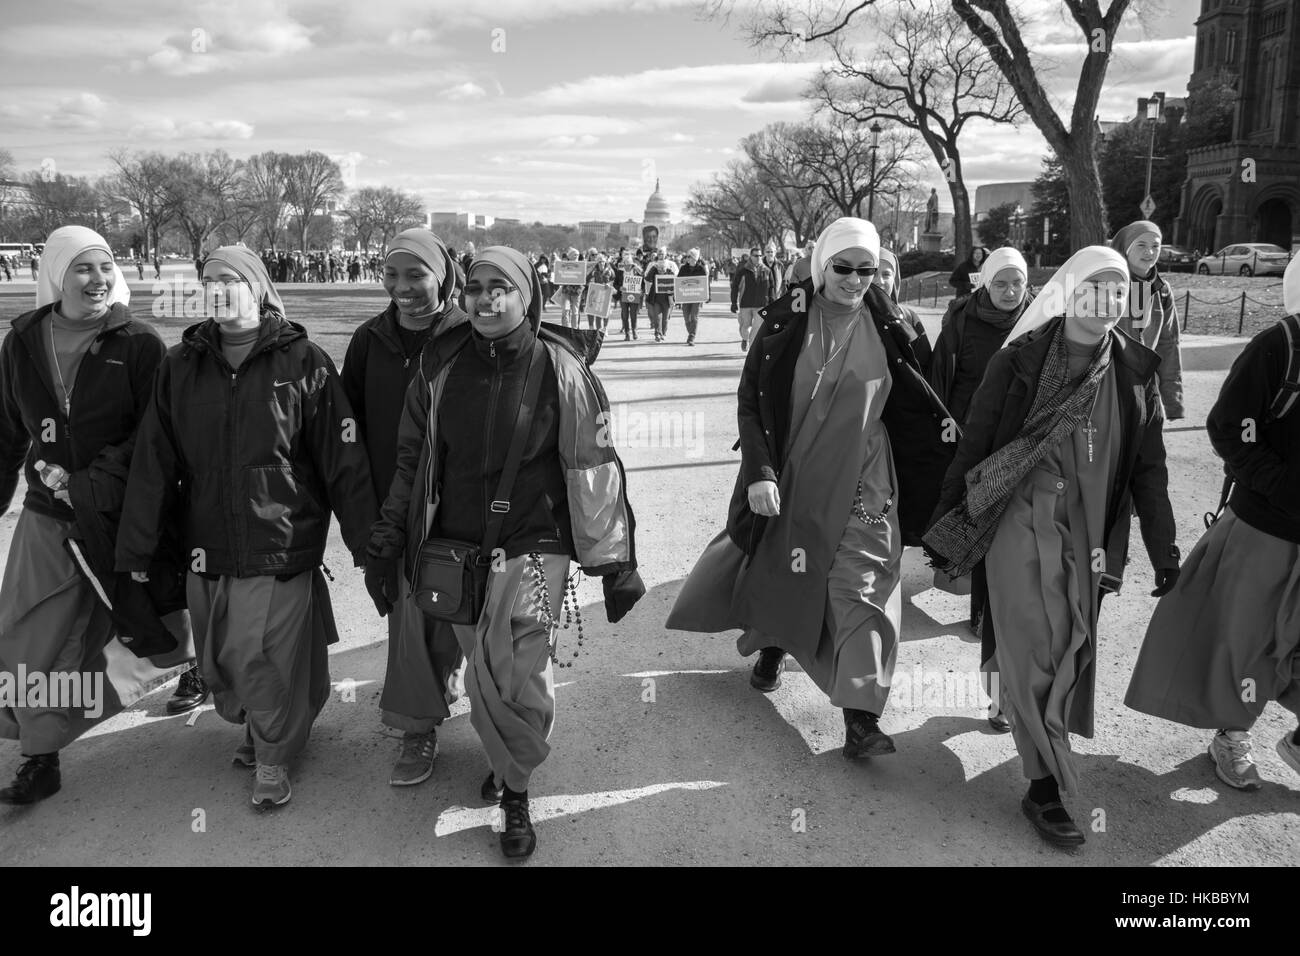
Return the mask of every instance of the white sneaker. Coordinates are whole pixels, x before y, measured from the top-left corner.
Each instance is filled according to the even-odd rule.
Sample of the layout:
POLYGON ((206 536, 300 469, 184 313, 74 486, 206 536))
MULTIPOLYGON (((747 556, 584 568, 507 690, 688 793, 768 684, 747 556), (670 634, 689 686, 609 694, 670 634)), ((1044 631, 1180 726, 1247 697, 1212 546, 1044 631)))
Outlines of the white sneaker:
POLYGON ((1258 790, 1263 786, 1251 754, 1252 744, 1250 733, 1241 731, 1219 731, 1213 739, 1207 753, 1215 763, 1216 773, 1220 780, 1232 787, 1243 790, 1258 790))
POLYGON ((257 764, 256 780, 251 801, 256 808, 268 803, 279 807, 288 802, 291 796, 291 789, 287 765, 257 764))

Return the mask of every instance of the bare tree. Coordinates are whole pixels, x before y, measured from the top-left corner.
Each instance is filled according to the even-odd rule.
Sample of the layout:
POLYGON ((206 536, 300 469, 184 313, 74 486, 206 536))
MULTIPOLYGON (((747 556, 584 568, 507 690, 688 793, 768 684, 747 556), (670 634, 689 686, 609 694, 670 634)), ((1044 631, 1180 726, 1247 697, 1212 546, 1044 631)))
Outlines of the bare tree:
POLYGON ((740 146, 757 175, 759 184, 766 190, 770 213, 773 204, 791 225, 797 246, 816 235, 825 220, 828 209, 828 201, 816 172, 805 160, 807 124, 775 123, 743 138, 740 146))
POLYGON ((176 193, 172 186, 174 171, 171 159, 158 152, 132 153, 120 148, 109 154, 117 172, 106 181, 105 187, 115 198, 128 204, 139 215, 145 235, 146 246, 155 250, 159 249, 161 231, 175 216, 176 193))
POLYGON ((827 200, 841 216, 862 217, 864 205, 874 190, 878 194, 896 190, 898 181, 915 179, 910 169, 918 159, 917 138, 913 132, 888 131, 876 151, 874 176, 870 133, 864 125, 833 112, 829 123, 805 123, 801 128, 799 148, 802 160, 827 200))
POLYGON ((776 243, 779 247, 784 220, 780 209, 772 206, 771 195, 754 166, 747 160, 734 160, 708 184, 693 186, 685 208, 688 216, 705 223, 735 245, 776 243))
POLYGON ((59 174, 49 178, 30 172, 25 178, 29 194, 29 201, 25 211, 24 231, 31 235, 44 237, 62 225, 82 225, 101 231, 103 224, 103 205, 97 192, 87 179, 59 174))
POLYGON ((280 234, 287 221, 285 167, 286 155, 272 151, 267 151, 245 160, 241 200, 251 208, 253 220, 262 235, 264 247, 275 250, 280 234))
POLYGON ((423 204, 415 195, 390 187, 379 187, 376 199, 376 227, 379 233, 381 247, 386 247, 390 238, 405 229, 420 224, 423 220, 424 213, 423 204))
POLYGON ((1059 0, 1063 12, 1069 15, 1079 29, 1087 49, 1078 79, 1068 126, 1056 110, 1035 69, 1023 35, 1024 16, 1011 8, 1006 0, 951 0, 953 9, 986 48, 994 63, 1013 87, 1022 105, 1061 161, 1067 181, 1071 210, 1070 244, 1074 248, 1105 242, 1109 233, 1096 154, 1096 109, 1113 52, 1115 34, 1134 0, 1112 0, 1103 15, 1100 0, 1059 0))
POLYGON ((290 210, 290 222, 298 236, 300 250, 308 251, 307 236, 313 217, 326 210, 327 204, 341 196, 343 192, 341 173, 337 163, 324 154, 316 151, 282 157, 282 172, 284 184, 284 200, 290 210))
POLYGON ((207 154, 182 154, 174 158, 172 164, 175 216, 176 223, 188 240, 192 257, 198 260, 212 234, 222 225, 239 184, 239 170, 235 161, 221 149, 207 154))
POLYGON ((869 8, 864 3, 847 12, 833 2, 808 8, 799 24, 790 12, 753 23, 749 33, 756 43, 784 43, 794 38, 822 38, 834 55, 837 66, 823 71, 808 93, 826 111, 860 124, 884 121, 918 133, 945 177, 954 207, 954 227, 957 255, 964 257, 971 249, 971 196, 964 180, 960 139, 973 120, 1013 124, 1024 111, 982 44, 962 28, 962 20, 940 0, 918 0, 914 3, 869 8), (872 39, 869 51, 862 55, 853 43, 861 35, 872 39), (850 32, 856 26, 864 27, 861 34, 850 32))

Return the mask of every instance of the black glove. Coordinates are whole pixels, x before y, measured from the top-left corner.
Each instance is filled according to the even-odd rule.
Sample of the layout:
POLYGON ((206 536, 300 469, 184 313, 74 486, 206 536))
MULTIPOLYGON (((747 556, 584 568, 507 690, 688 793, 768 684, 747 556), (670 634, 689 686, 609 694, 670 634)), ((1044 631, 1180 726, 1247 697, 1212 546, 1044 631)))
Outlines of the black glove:
POLYGON ((1180 571, 1178 567, 1158 569, 1155 576, 1156 589, 1151 592, 1151 596, 1160 597, 1170 592, 1176 584, 1180 575, 1180 571))
POLYGON ((647 591, 636 569, 606 575, 602 578, 607 619, 611 623, 618 623, 647 591))
POLYGON ((380 616, 385 616, 391 612, 399 597, 398 578, 398 567, 396 559, 386 559, 370 556, 366 561, 364 576, 366 588, 380 616))
POLYGON ((738 313, 738 306, 733 303, 730 307, 730 311, 733 313, 738 313))

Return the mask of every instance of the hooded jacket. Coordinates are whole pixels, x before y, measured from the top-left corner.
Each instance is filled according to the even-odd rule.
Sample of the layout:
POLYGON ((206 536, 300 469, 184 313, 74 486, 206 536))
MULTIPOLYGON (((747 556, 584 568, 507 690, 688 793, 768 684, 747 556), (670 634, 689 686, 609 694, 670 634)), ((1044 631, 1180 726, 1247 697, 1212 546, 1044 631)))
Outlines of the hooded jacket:
POLYGON ((341 373, 341 383, 356 417, 367 453, 377 502, 383 502, 395 472, 398 427, 404 405, 406 389, 420 367, 420 356, 428 340, 468 321, 468 316, 455 302, 457 290, 464 284, 450 268, 440 285, 439 296, 444 305, 428 330, 421 332, 409 354, 404 350, 399 330, 399 315, 396 305, 391 302, 385 310, 356 329, 349 344, 341 373))
POLYGON ((17 317, 0 350, 0 512, 7 509, 16 490, 18 473, 24 462, 27 485, 24 508, 66 521, 75 520, 73 509, 54 497, 35 471, 36 460, 59 464, 70 473, 69 496, 93 503, 99 511, 114 513, 120 511, 138 425, 149 402, 154 375, 166 348, 153 327, 133 320, 125 305, 114 304, 80 365, 66 416, 50 373, 47 318, 58 303, 51 303, 17 317))
POLYGON ((541 325, 541 289, 534 271, 527 317, 514 331, 497 340, 485 340, 467 322, 434 339, 424 351, 419 372, 409 388, 399 430, 396 474, 370 539, 369 555, 385 561, 402 557, 409 582, 422 541, 431 536, 481 542, 490 501, 495 495, 535 341, 543 346, 542 387, 498 544, 509 558, 532 551, 570 554, 588 575, 603 576, 636 569, 634 518, 627 496, 625 473, 610 436, 610 407, 601 384, 567 340, 541 325))
POLYGON ((185 548, 193 571, 211 576, 289 576, 315 569, 322 562, 332 510, 339 518, 343 539, 359 563, 377 507, 367 457, 357 436, 355 417, 330 358, 308 338, 304 329, 272 310, 263 313, 258 340, 238 370, 231 368, 222 351, 214 319, 188 328, 181 343, 169 350, 160 367, 149 409, 139 430, 116 552, 118 571, 147 570, 163 527, 165 490, 178 481, 182 486, 185 548))

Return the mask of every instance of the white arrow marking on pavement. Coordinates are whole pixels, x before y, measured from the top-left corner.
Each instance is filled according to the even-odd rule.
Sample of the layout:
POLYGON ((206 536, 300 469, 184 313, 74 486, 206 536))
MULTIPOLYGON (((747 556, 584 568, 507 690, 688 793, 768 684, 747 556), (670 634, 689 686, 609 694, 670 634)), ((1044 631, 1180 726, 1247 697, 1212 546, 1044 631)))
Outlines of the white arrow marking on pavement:
MULTIPOLYGON (((164 714, 157 716, 151 716, 142 708, 133 708, 124 711, 93 726, 80 737, 86 738, 134 729, 160 721, 174 721, 185 715, 164 714)), ((206 705, 190 713, 187 723, 192 726, 192 721, 203 711, 216 709, 211 705, 206 705)))
POLYGON ((335 691, 341 691, 345 689, 350 689, 354 690, 367 685, 378 683, 374 680, 358 680, 346 678, 340 681, 335 681, 330 684, 335 691))
MULTIPOLYGON (((708 781, 692 781, 651 785, 639 788, 572 795, 560 795, 530 798, 529 803, 530 818, 535 823, 554 818, 618 805, 672 790, 707 790, 725 786, 726 782, 708 781)), ((435 836, 440 837, 479 827, 491 827, 498 812, 497 807, 469 808, 455 806, 441 812, 435 826, 435 836)))
POLYGON ((732 672, 729 670, 668 670, 666 671, 648 671, 625 674, 621 675, 622 677, 639 679, 678 675, 702 675, 725 674, 732 672))
POLYGON ((1216 802, 1219 795, 1213 788, 1180 788, 1171 793, 1170 798, 1176 801, 1200 804, 1208 804, 1216 802))

